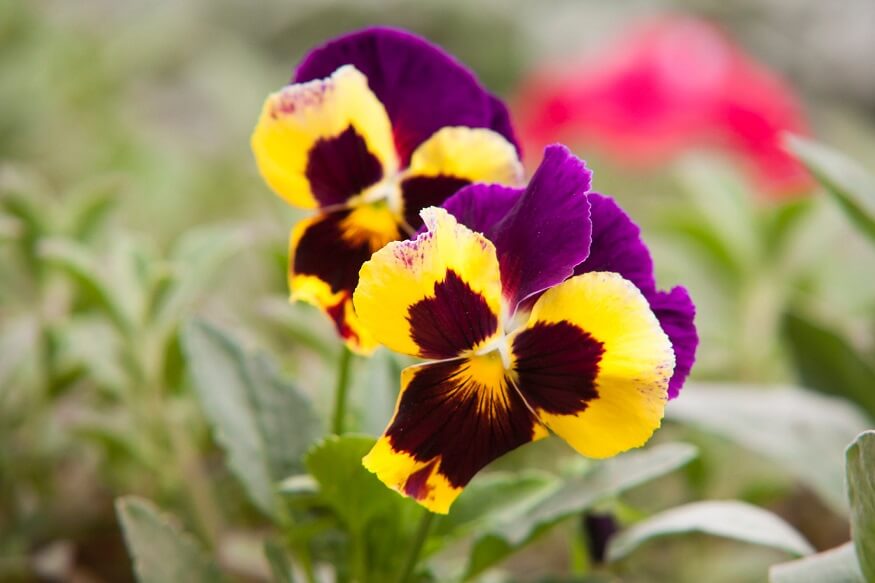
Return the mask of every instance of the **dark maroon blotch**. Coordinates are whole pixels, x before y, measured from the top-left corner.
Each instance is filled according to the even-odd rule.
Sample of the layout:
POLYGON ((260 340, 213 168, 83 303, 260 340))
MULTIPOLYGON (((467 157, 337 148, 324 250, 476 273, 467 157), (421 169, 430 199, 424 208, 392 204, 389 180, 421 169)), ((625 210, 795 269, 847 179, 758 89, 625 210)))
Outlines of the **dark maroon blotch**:
POLYGON ((599 397, 595 383, 604 349, 603 344, 578 327, 567 322, 551 323, 539 323, 521 333, 514 339, 513 346, 519 388, 527 402, 534 408, 552 414, 575 414, 586 410, 587 402, 599 397))
MULTIPOLYGON (((508 388, 506 403, 483 411, 479 404, 486 391, 494 390, 483 386, 470 376, 467 361, 455 360, 428 364, 418 369, 401 397, 396 415, 386 434, 394 450, 402 451, 423 462, 440 458, 440 472, 453 487, 463 487, 481 469, 494 459, 532 440, 536 423, 529 409, 515 390, 508 388)), ((416 472, 408 480, 416 487, 416 472)))
POLYGON ((475 291, 452 270, 448 270, 444 280, 435 284, 433 297, 423 299, 409 307, 407 318, 412 332, 412 338, 419 348, 421 356, 434 359, 451 358, 457 356, 463 351, 472 348, 495 333, 498 324, 496 316, 489 307, 484 297, 475 291))
POLYGON ((404 487, 404 493, 413 498, 419 500, 425 499, 433 488, 427 484, 428 478, 431 474, 436 464, 436 459, 432 461, 410 475, 405 482, 404 487))
POLYGON ((346 210, 327 214, 320 220, 307 228, 297 245, 292 261, 292 271, 296 274, 313 275, 328 283, 334 293, 341 291, 352 293, 358 282, 358 274, 361 267, 371 256, 371 249, 367 240, 355 245, 343 238, 342 222, 351 212, 346 210))
POLYGON ((378 158, 371 153, 364 138, 356 132, 351 125, 337 136, 318 140, 310 150, 305 174, 310 184, 312 192, 321 206, 343 204, 351 197, 360 193, 366 188, 378 182, 383 177, 382 166, 378 158))
POLYGON ((451 196, 459 190, 470 183, 468 180, 448 175, 440 175, 436 176, 417 176, 406 179, 401 184, 401 188, 404 205, 404 216, 406 223, 416 231, 424 224, 419 214, 422 209, 432 206, 441 206, 451 196))

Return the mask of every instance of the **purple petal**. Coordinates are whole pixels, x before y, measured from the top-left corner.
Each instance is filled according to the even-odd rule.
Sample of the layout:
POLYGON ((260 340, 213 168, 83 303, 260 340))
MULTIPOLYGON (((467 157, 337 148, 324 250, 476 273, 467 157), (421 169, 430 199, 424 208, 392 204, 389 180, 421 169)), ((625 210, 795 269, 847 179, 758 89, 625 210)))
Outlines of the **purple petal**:
POLYGON ((371 89, 385 106, 393 125, 395 140, 402 162, 406 165, 413 150, 441 127, 450 126, 485 127, 500 133, 512 143, 517 145, 505 106, 485 90, 472 73, 441 49, 422 38, 401 30, 383 27, 373 27, 339 37, 311 51, 296 70, 293 82, 302 82, 328 77, 342 65, 351 64, 366 76, 371 89))
POLYGON ((639 228, 612 198, 592 192, 588 197, 591 205, 592 239, 588 258, 574 269, 575 275, 596 271, 616 272, 633 283, 649 298, 656 292, 653 271, 653 263, 648 249, 641 239, 639 228))
POLYGON ((495 245, 501 270, 503 293, 512 309, 527 297, 565 281, 588 256, 591 236, 590 206, 587 195, 591 182, 591 173, 582 161, 575 157, 565 146, 553 145, 546 148, 543 160, 529 184, 502 220, 494 226, 490 238, 495 245))
POLYGON ((463 188, 444 202, 443 207, 456 218, 458 222, 477 232, 484 234, 489 240, 494 240, 494 229, 498 224, 508 213, 523 193, 523 189, 498 185, 474 184, 463 188))
POLYGON ((670 340, 674 349, 676 363, 674 372, 669 385, 669 400, 677 397, 693 365, 699 340, 694 321, 695 317, 695 307, 685 287, 677 286, 667 292, 661 290, 648 298, 652 309, 670 340))

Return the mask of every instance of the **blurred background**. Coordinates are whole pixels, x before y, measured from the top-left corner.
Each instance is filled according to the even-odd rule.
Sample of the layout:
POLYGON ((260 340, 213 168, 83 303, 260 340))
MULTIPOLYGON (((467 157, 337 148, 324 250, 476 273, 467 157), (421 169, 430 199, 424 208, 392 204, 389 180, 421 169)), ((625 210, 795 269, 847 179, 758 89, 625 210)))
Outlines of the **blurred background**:
MULTIPOLYGON (((248 140, 265 96, 285 84, 303 53, 328 38, 370 24, 399 25, 425 36, 458 57, 511 106, 530 170, 547 142, 564 141, 595 170, 594 189, 617 198, 641 226, 655 258, 660 286, 687 285, 698 307, 699 353, 692 381, 719 382, 725 402, 695 400, 695 382, 669 408, 669 422, 656 441, 683 440, 697 445, 700 456, 683 470, 635 490, 608 510, 623 523, 692 499, 737 498, 766 507, 786 519, 820 551, 849 540, 843 493, 843 448, 875 413, 875 248, 784 146, 784 131, 814 138, 869 168, 875 167, 875 3, 865 0, 825 3, 812 0, 541 1, 238 1, 3 0, 0 14, 0 581, 130 581, 133 575, 112 505, 116 496, 138 493, 177 515, 237 581, 269 581, 259 545, 268 528, 225 463, 194 393, 179 330, 197 316, 231 333, 241 347, 266 352, 327 417, 338 348, 330 323, 310 307, 286 303, 287 231, 302 215, 271 194, 256 172, 248 140), (834 396, 837 417, 803 397, 770 400, 764 387, 793 385, 834 396), (835 443, 835 449, 814 451, 795 442, 801 433, 835 443)), ((681 537, 643 546, 616 567, 608 581, 765 581, 768 565, 788 559, 781 551, 706 537, 681 537)), ((355 363, 352 416, 354 429, 375 436, 392 413, 398 363, 386 355, 355 363)), ((565 524, 483 575, 487 580, 559 580, 573 570, 565 524)), ((556 471, 574 462, 560 443, 528 447, 499 462, 502 470, 534 465, 556 471)))

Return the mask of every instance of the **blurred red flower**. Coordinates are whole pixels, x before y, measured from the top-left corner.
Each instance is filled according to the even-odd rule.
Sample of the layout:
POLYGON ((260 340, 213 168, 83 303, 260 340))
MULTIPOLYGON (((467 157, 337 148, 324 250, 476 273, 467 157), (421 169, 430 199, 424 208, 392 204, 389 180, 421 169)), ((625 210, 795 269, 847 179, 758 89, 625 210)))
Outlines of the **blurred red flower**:
POLYGON ((756 183, 767 192, 777 196, 810 188, 812 180, 801 164, 784 151, 780 144, 782 132, 807 133, 807 125, 793 91, 774 73, 742 51, 712 24, 690 17, 662 17, 634 28, 571 70, 539 69, 524 83, 518 102, 523 138, 535 152, 544 144, 560 140, 595 147, 627 166, 653 166, 694 148, 713 146, 730 152, 741 158, 751 170, 756 183))

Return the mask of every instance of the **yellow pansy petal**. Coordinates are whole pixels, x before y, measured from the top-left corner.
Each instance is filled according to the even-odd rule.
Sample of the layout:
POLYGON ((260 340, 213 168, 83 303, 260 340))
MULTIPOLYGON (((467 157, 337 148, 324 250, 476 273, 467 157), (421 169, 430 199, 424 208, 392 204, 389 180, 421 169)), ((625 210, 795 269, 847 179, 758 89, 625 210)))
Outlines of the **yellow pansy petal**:
POLYGON ((526 325, 512 340, 514 378, 521 393, 543 423, 583 455, 595 458, 604 458, 644 444, 660 425, 667 399, 668 383, 674 368, 674 356, 670 342, 640 291, 632 283, 613 273, 592 272, 569 279, 544 293, 537 301, 526 325))
POLYGON ((428 358, 451 358, 485 343, 497 334, 500 305, 500 288, 498 266, 494 246, 482 236, 461 225, 443 209, 431 208, 422 212, 429 231, 419 235, 415 240, 390 243, 363 265, 359 275, 359 284, 354 293, 355 309, 364 326, 377 341, 398 352, 428 358))
POLYGON ((395 414, 386 431, 363 461, 364 465, 389 487, 414 499, 433 512, 447 513, 452 503, 475 474, 494 459, 515 448, 544 436, 545 432, 516 390, 509 384, 500 356, 494 352, 487 355, 430 363, 406 368, 402 374, 402 390, 397 403, 395 414))
POLYGON ((252 147, 260 172, 270 187, 291 204, 306 208, 340 205, 386 177, 396 174, 398 166, 390 121, 384 107, 368 87, 367 79, 352 66, 343 66, 327 79, 287 86, 267 98, 251 140, 252 147))
POLYGON ((358 274, 362 265, 374 252, 400 236, 392 214, 385 205, 366 205, 339 211, 320 214, 300 222, 293 230, 290 239, 290 258, 289 281, 293 300, 307 301, 323 310, 333 321, 340 335, 354 351, 365 353, 372 351, 377 345, 358 320, 352 305, 352 294, 358 282, 358 274))
POLYGON ((493 183, 515 186, 522 183, 524 173, 515 148, 507 139, 495 132, 484 128, 446 127, 439 130, 415 150, 401 183, 400 194, 404 219, 411 228, 418 229, 422 224, 419 215, 420 210, 429 206, 439 206, 459 189, 474 182, 493 183))

